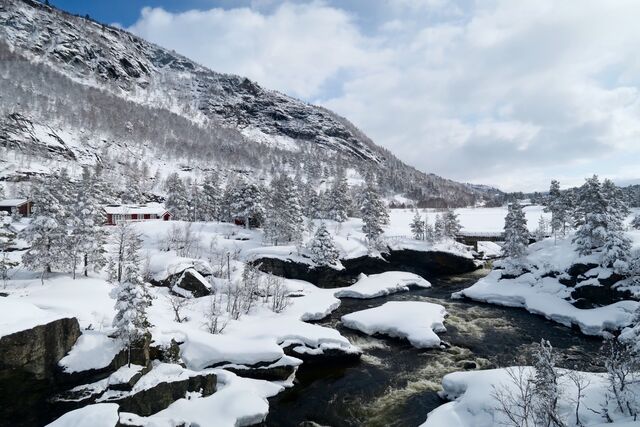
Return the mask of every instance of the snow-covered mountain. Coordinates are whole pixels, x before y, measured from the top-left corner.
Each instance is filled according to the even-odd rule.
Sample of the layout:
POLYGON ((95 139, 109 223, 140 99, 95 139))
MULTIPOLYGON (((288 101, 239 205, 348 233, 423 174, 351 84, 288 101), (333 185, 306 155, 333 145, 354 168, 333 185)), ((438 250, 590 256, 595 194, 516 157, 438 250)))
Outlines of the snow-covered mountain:
POLYGON ((376 145, 350 122, 330 111, 261 87, 247 78, 214 72, 182 56, 141 39, 125 31, 72 15, 32 0, 3 0, 0 4, 0 145, 7 155, 0 157, 0 179, 14 181, 58 167, 98 163, 110 168, 135 162, 161 175, 174 168, 198 177, 199 172, 212 168, 224 171, 241 169, 259 176, 267 176, 274 170, 298 171, 302 164, 306 174, 313 173, 322 178, 330 177, 337 164, 351 169, 360 177, 373 172, 386 191, 404 194, 427 205, 469 205, 492 195, 489 191, 420 172, 400 161, 388 151, 376 145))

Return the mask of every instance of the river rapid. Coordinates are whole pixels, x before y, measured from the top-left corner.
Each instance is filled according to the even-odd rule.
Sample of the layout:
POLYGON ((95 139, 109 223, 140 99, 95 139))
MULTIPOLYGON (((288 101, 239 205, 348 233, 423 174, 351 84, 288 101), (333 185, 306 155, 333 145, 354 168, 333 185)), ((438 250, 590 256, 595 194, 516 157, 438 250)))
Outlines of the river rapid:
POLYGON ((533 344, 544 338, 550 341, 559 353, 559 366, 590 371, 601 370, 601 363, 597 354, 602 340, 584 335, 521 309, 503 307, 464 300, 451 300, 450 294, 467 287, 486 274, 486 269, 464 275, 435 278, 429 278, 433 288, 412 291, 369 300, 343 299, 340 308, 317 324, 335 328, 364 351, 361 360, 347 365, 302 365, 296 375, 295 385, 270 400, 270 413, 264 424, 270 426, 417 426, 423 422, 430 411, 444 403, 438 396, 442 377, 450 372, 468 369, 483 369, 530 363, 533 344), (381 305, 388 301, 425 301, 440 304, 446 307, 448 315, 444 322, 448 332, 439 335, 446 344, 444 349, 415 349, 408 341, 378 336, 373 337, 342 327, 340 317, 345 314, 381 305))

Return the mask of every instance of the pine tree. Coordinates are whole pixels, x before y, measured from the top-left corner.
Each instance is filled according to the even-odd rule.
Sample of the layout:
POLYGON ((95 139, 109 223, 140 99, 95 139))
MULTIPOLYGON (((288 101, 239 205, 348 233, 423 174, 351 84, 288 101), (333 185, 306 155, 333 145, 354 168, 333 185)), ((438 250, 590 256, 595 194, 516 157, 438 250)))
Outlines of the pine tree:
POLYGON ((461 228, 462 228, 457 216, 453 209, 447 209, 442 218, 443 222, 443 233, 444 237, 451 239, 455 239, 460 232, 461 228))
POLYGON ((432 243, 434 243, 436 239, 435 236, 435 232, 434 228, 429 222, 429 218, 427 213, 425 213, 424 220, 424 238, 427 242, 432 243))
POLYGON ((520 258, 526 253, 529 241, 529 233, 527 227, 527 223, 523 209, 518 200, 515 200, 509 207, 504 226, 505 240, 502 251, 505 256, 514 259, 520 258))
POLYGON ((605 242, 603 250, 603 256, 602 265, 606 267, 614 266, 617 271, 623 271, 627 268, 627 263, 630 257, 632 244, 630 238, 626 236, 624 228, 624 222, 629 212, 629 210, 624 201, 624 196, 621 190, 611 180, 607 179, 603 182, 602 191, 607 203, 607 226, 605 242))
POLYGON ((249 230, 252 222, 259 226, 262 223, 264 216, 263 190, 258 185, 241 177, 238 182, 234 183, 234 187, 230 189, 230 213, 233 218, 238 218, 244 221, 245 227, 249 230))
POLYGON ((552 216, 551 219, 551 231, 556 239, 558 235, 565 236, 566 234, 567 224, 569 220, 569 213, 570 209, 567 203, 567 198, 560 191, 560 183, 556 180, 552 180, 549 192, 549 200, 548 204, 545 208, 545 212, 550 212, 552 216))
POLYGON ((383 227, 389 223, 389 216, 387 208, 381 199, 374 186, 368 185, 364 192, 361 210, 363 225, 362 229, 369 243, 370 249, 380 244, 379 239, 384 230, 383 227))
POLYGON ((332 265, 336 263, 339 257, 339 253, 335 246, 334 242, 331 235, 328 231, 324 222, 322 221, 310 243, 310 250, 312 255, 312 259, 315 264, 324 266, 328 265, 332 265))
POLYGON ((202 194, 202 203, 204 214, 204 219, 207 221, 221 221, 221 209, 222 193, 219 184, 219 180, 216 173, 212 172, 204 179, 202 194))
POLYGON ((188 220, 189 212, 189 206, 186 188, 184 183, 177 173, 172 173, 167 178, 165 182, 165 190, 167 194, 165 202, 165 207, 172 215, 175 220, 188 220))
POLYGON ((85 168, 81 179, 76 185, 76 196, 70 211, 71 215, 69 223, 70 232, 67 238, 67 247, 71 257, 72 271, 74 280, 79 257, 82 259, 84 276, 88 275, 89 266, 92 265, 94 271, 98 271, 106 264, 104 247, 106 238, 106 234, 102 226, 105 221, 103 212, 98 203, 96 181, 95 177, 85 168))
POLYGON ((329 193, 327 211, 328 218, 341 223, 347 220, 348 218, 349 207, 351 203, 349 196, 349 188, 347 180, 343 171, 341 171, 334 181, 329 193))
POLYGON ((272 241, 275 245, 285 242, 298 242, 302 239, 302 235, 304 228, 304 221, 299 193, 293 181, 287 175, 282 175, 271 182, 271 196, 268 205, 268 209, 266 213, 265 230, 265 236, 272 241))
POLYGON ((28 227, 23 230, 23 236, 30 245, 30 249, 23 255, 22 260, 26 268, 36 271, 41 270, 41 279, 44 283, 45 274, 52 272, 54 268, 64 263, 63 257, 65 245, 67 211, 61 201, 68 202, 64 196, 59 177, 54 176, 34 181, 32 191, 32 197, 34 202, 32 219, 28 227))
POLYGON ((425 236, 425 223, 420 214, 416 209, 415 214, 410 225, 410 226, 414 239, 419 240, 424 240, 425 236))
POLYGON ((126 346, 128 350, 128 364, 131 364, 131 350, 133 346, 146 339, 151 325, 147 317, 147 309, 151 304, 151 298, 140 273, 140 250, 142 242, 140 236, 132 230, 131 225, 123 223, 116 232, 116 241, 120 246, 122 253, 115 253, 109 265, 114 265, 119 262, 118 275, 111 275, 112 280, 117 276, 116 285, 111 295, 116 301, 115 306, 116 314, 113 320, 113 326, 116 330, 115 334, 126 346))
POLYGON ((637 230, 640 230, 640 214, 639 214, 635 216, 631 222, 631 227, 637 230))
POLYGON ((598 177, 595 175, 587 180, 580 189, 578 195, 578 202, 576 210, 576 224, 578 229, 574 238, 574 242, 580 255, 588 255, 596 251, 603 251, 602 266, 611 266, 618 261, 619 268, 624 268, 624 264, 629 256, 631 246, 631 242, 624 232, 624 220, 629 210, 624 203, 621 191, 609 180, 605 180, 604 184, 600 184, 598 177))
POLYGON ((11 228, 11 221, 9 216, 5 211, 0 211, 0 279, 5 287, 9 276, 9 270, 19 265, 19 263, 12 261, 9 257, 9 250, 15 244, 16 233, 11 228))

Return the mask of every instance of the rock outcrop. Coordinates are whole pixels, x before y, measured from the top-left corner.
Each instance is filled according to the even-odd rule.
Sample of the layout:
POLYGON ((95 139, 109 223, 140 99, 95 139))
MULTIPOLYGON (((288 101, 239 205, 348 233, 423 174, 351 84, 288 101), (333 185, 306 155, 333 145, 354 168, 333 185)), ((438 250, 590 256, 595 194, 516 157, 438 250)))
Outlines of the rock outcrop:
POLYGON ((474 260, 446 252, 426 252, 411 250, 396 250, 382 255, 382 258, 374 257, 363 257, 341 260, 345 269, 339 270, 330 267, 312 266, 302 263, 274 258, 261 258, 252 262, 262 271, 290 279, 306 280, 320 287, 329 288, 348 286, 355 282, 360 274, 377 274, 389 271, 405 271, 417 274, 426 278, 444 275, 463 274, 477 269, 474 260))
POLYGON ((52 394, 56 387, 54 378, 58 363, 73 346, 80 335, 80 328, 76 318, 63 318, 25 330, 1 337, 0 342, 0 425, 42 425, 44 421, 48 419, 48 409, 47 398, 52 394), (20 405, 15 405, 16 399, 20 399, 20 405))

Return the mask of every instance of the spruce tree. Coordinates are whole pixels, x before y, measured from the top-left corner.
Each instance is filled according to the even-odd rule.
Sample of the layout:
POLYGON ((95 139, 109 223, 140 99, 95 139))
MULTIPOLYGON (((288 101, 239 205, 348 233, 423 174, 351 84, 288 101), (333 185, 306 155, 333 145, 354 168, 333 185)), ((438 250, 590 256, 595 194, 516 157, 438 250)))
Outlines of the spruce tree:
POLYGON ((188 220, 189 216, 189 203, 186 188, 184 183, 177 173, 172 173, 166 179, 164 188, 166 192, 165 207, 172 215, 175 220, 188 220))
POLYGON ((329 265, 334 265, 337 261, 339 257, 339 253, 335 246, 332 236, 328 231, 324 222, 322 222, 318 228, 314 236, 310 242, 310 251, 312 255, 312 259, 315 264, 324 266, 329 265))
POLYGON ((523 209, 518 200, 516 200, 509 205, 504 228, 505 240, 502 251, 505 256, 514 260, 518 259, 525 255, 529 241, 529 233, 527 227, 527 223, 523 209))
POLYGON ((221 221, 221 212, 222 192, 220 188, 218 176, 215 172, 213 172, 206 176, 203 184, 202 195, 202 202, 204 214, 204 219, 207 221, 221 221))
POLYGON ((335 179, 329 192, 330 196, 327 200, 328 204, 327 209, 328 218, 341 223, 347 220, 348 218, 349 207, 351 203, 349 196, 349 187, 343 170, 335 179))
POLYGON ((270 199, 266 213, 265 230, 265 237, 271 240, 276 245, 280 243, 291 242, 298 242, 302 239, 302 235, 304 228, 304 221, 299 192, 292 179, 285 175, 282 175, 272 180, 271 185, 270 199))
POLYGON ((640 214, 637 214, 632 220, 630 224, 632 228, 637 229, 635 230, 640 230, 640 214))
POLYGON ((118 275, 111 274, 111 279, 115 279, 116 286, 111 295, 116 300, 115 307, 116 312, 113 322, 116 336, 124 343, 128 350, 128 364, 131 364, 131 350, 133 346, 141 343, 145 340, 151 325, 147 317, 147 309, 151 304, 151 299, 140 272, 140 250, 142 242, 139 234, 135 233, 130 225, 123 225, 116 231, 116 241, 121 244, 122 253, 114 253, 110 265, 119 264, 118 275))
POLYGON ((361 212, 363 224, 362 229, 368 241, 370 248, 373 248, 379 244, 379 239, 384 230, 383 227, 389 223, 389 216, 387 208, 381 199, 377 191, 372 185, 368 185, 364 191, 361 212))
POLYGON ((419 240, 424 240, 425 236, 425 223, 420 214, 419 211, 416 210, 410 226, 414 239, 419 240))

